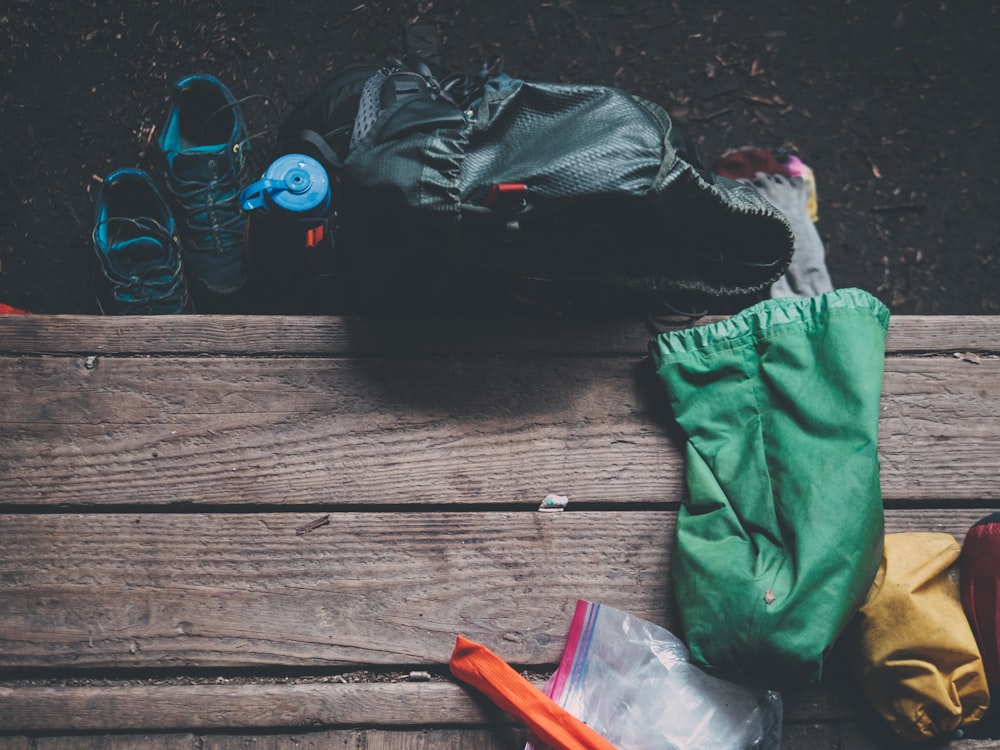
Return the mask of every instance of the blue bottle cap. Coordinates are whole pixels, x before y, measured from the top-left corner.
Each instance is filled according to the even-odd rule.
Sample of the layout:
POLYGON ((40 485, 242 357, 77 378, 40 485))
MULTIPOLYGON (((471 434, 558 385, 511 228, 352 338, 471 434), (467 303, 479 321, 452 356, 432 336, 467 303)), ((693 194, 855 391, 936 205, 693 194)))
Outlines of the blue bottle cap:
POLYGON ((329 205, 330 196, 329 179, 325 170, 319 162, 306 155, 293 153, 282 156, 271 163, 262 179, 249 186, 241 193, 240 200, 244 211, 259 209, 266 211, 275 210, 291 213, 323 213, 329 205))

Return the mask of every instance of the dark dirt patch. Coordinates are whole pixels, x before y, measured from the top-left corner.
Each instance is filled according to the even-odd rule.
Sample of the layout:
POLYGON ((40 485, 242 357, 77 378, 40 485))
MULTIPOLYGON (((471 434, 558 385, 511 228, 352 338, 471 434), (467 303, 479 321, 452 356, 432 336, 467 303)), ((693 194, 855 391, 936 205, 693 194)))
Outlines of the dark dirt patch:
POLYGON ((861 287, 879 296, 896 313, 975 314, 1000 312, 1000 253, 996 233, 998 171, 991 158, 1000 151, 997 98, 1000 4, 992 2, 805 3, 801 2, 739 3, 559 1, 481 4, 451 0, 412 2, 186 2, 6 0, 0 13, 0 301, 41 313, 94 313, 90 230, 98 180, 116 167, 149 165, 150 138, 159 131, 172 83, 190 72, 214 73, 239 96, 262 95, 246 108, 254 132, 269 135, 290 107, 330 73, 354 61, 377 61, 400 50, 402 26, 415 22, 437 24, 445 58, 472 71, 491 53, 503 54, 508 72, 527 79, 615 85, 661 103, 690 133, 708 164, 731 146, 794 144, 817 173, 821 231, 835 285, 861 287))

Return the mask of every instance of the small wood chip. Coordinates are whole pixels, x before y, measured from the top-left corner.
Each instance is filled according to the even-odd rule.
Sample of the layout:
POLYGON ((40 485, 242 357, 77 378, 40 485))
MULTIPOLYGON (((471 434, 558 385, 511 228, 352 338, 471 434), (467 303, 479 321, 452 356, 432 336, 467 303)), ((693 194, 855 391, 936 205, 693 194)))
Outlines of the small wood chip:
POLYGON ((974 364, 981 364, 981 358, 977 354, 970 352, 959 353, 961 352, 956 352, 952 355, 957 359, 974 364))
POLYGON ((330 515, 329 514, 309 522, 301 526, 296 529, 296 535, 303 535, 330 523, 330 515))

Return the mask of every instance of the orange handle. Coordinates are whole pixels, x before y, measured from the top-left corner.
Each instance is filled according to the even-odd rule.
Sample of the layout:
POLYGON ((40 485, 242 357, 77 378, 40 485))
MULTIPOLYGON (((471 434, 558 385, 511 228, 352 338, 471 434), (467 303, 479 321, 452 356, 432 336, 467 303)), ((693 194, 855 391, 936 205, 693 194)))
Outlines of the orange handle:
POLYGON ((452 675, 483 692, 499 707, 523 721, 541 739, 557 750, 616 750, 612 744, 597 732, 563 709, 486 647, 458 635, 449 665, 452 675))

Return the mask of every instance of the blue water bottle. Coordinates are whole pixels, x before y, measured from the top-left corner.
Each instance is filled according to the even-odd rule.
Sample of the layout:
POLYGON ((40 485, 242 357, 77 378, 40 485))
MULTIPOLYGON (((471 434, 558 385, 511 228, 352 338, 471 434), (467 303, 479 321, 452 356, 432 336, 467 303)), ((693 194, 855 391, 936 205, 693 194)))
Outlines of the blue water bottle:
POLYGON ((243 190, 240 195, 240 205, 247 215, 244 238, 245 255, 251 277, 262 299, 270 299, 277 310, 286 310, 302 301, 303 289, 316 287, 318 279, 330 277, 333 260, 331 186, 328 173, 318 160, 300 153, 290 153, 276 158, 268 167, 261 178, 243 190))

